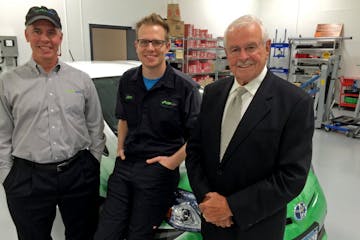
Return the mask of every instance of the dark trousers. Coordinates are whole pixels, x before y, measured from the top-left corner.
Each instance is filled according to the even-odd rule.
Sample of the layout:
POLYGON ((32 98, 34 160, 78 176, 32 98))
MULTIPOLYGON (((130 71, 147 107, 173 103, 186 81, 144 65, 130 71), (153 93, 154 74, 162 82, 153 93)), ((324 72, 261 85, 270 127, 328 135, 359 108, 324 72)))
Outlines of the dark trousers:
POLYGON ((4 182, 4 187, 6 194, 9 210, 16 227, 19 240, 51 240, 51 231, 56 212, 56 206, 58 206, 63 221, 65 226, 65 235, 67 240, 91 240, 97 226, 99 207, 98 201, 99 185, 99 162, 93 157, 89 151, 85 150, 80 152, 76 158, 67 168, 60 172, 53 168, 48 166, 44 167, 27 160, 15 158, 13 167, 4 182))
POLYGON ((165 216, 168 209, 173 203, 173 198, 179 179, 179 170, 170 170, 158 163, 151 164, 147 164, 144 159, 140 161, 127 156, 126 160, 117 159, 113 174, 109 177, 107 197, 102 210, 98 228, 94 240, 150 240, 154 238, 155 230, 161 223, 165 216))

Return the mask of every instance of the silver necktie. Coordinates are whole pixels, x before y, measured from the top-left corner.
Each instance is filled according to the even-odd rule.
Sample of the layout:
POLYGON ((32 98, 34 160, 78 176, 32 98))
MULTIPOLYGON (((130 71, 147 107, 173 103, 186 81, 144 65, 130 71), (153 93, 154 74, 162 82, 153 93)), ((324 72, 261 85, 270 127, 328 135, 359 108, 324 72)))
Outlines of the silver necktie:
POLYGON ((228 145, 239 123, 241 118, 242 98, 241 98, 243 94, 247 91, 244 87, 238 87, 236 90, 235 95, 228 106, 227 110, 224 116, 224 119, 222 123, 221 134, 220 156, 220 161, 222 160, 223 156, 228 145))

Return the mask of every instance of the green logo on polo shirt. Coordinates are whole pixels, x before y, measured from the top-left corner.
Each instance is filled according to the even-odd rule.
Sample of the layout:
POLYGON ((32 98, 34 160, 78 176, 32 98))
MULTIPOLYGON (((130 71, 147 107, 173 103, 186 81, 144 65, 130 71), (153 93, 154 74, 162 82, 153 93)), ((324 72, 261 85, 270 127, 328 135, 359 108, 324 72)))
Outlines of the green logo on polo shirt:
POLYGON ((131 101, 135 98, 131 95, 126 95, 125 97, 125 101, 131 101))
POLYGON ((79 90, 70 89, 66 90, 66 92, 71 93, 80 93, 81 95, 82 91, 80 90, 79 90))
POLYGON ((163 100, 162 102, 161 100, 161 105, 168 106, 176 106, 176 103, 171 101, 172 100, 163 100))

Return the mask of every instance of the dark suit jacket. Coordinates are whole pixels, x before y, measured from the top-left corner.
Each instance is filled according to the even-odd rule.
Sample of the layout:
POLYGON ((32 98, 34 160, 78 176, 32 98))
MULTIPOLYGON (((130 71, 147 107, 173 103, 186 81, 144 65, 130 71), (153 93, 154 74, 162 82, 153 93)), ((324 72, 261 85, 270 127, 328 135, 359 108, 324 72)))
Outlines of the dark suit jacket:
POLYGON ((312 154, 312 140, 314 125, 313 99, 303 90, 284 80, 279 78, 268 71, 265 78, 261 84, 237 128, 221 162, 219 158, 221 125, 224 108, 229 92, 234 80, 232 77, 217 81, 207 86, 204 91, 201 110, 196 127, 187 144, 187 152, 186 165, 191 186, 198 202, 202 202, 205 194, 209 192, 217 192, 225 196, 233 214, 234 227, 223 229, 202 221, 202 232, 205 238, 217 240, 221 239, 270 239, 279 240, 283 238, 286 216, 286 204, 300 193, 305 183, 310 166, 312 154))

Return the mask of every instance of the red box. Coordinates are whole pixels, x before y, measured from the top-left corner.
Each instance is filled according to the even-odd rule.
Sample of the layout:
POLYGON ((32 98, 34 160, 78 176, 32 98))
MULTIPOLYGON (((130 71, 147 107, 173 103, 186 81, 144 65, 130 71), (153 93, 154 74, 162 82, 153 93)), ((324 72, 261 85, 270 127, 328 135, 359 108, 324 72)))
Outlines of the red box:
POLYGON ((194 25, 192 24, 185 24, 184 27, 185 31, 184 29, 184 35, 186 38, 191 37, 193 37, 193 33, 194 25))

